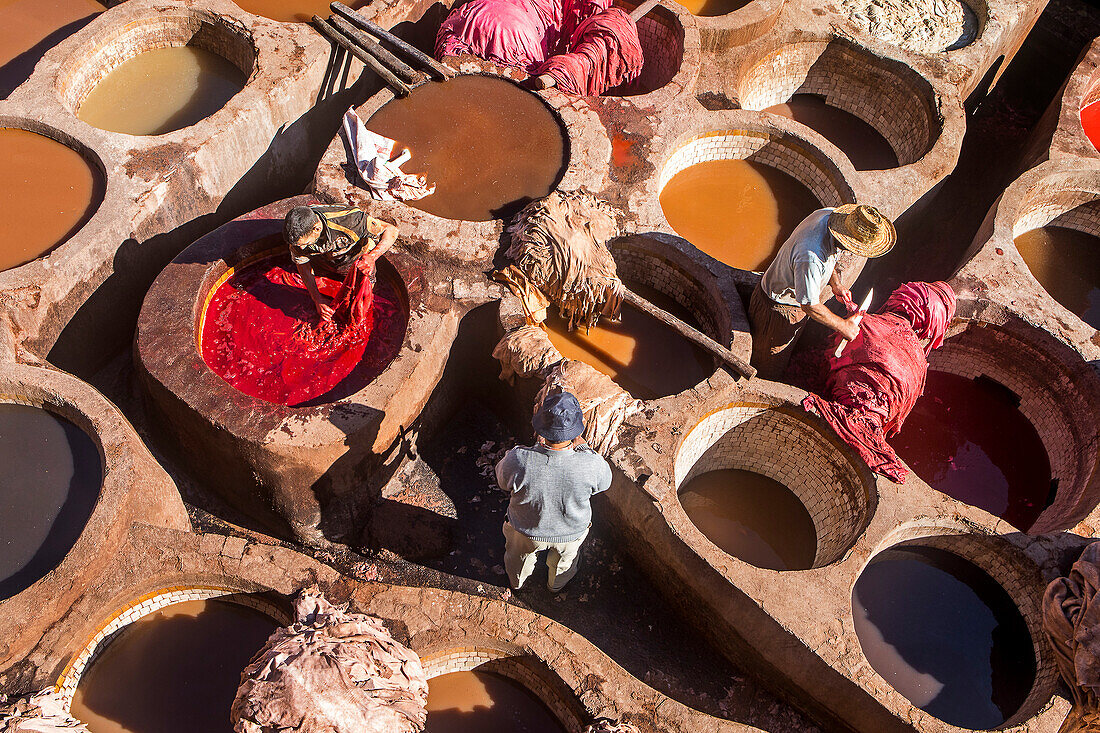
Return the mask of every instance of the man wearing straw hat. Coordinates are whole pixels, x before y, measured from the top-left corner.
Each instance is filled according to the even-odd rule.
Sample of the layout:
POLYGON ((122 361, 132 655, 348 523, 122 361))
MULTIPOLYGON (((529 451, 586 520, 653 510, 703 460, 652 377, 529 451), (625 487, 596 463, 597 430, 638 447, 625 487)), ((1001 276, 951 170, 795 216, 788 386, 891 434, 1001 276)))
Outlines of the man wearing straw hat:
POLYGON ((841 249, 866 258, 877 258, 891 250, 897 238, 893 224, 872 206, 847 204, 835 208, 823 208, 813 212, 797 226, 779 250, 752 295, 748 314, 753 336, 752 363, 762 378, 776 380, 783 376, 807 316, 852 340, 858 335, 858 323, 853 315, 843 319, 822 304, 822 296, 827 283, 837 298, 850 301, 851 295, 841 284, 835 269, 836 262, 841 249))

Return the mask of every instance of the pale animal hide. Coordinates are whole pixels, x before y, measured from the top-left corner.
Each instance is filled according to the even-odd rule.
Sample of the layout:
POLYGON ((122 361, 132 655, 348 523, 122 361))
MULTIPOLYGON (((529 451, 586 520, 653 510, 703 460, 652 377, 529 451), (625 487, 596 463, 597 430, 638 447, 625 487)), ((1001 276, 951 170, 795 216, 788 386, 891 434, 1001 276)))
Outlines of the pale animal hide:
POLYGON ((90 733, 85 724, 71 717, 64 702, 59 694, 52 689, 4 702, 0 695, 0 733, 90 733))

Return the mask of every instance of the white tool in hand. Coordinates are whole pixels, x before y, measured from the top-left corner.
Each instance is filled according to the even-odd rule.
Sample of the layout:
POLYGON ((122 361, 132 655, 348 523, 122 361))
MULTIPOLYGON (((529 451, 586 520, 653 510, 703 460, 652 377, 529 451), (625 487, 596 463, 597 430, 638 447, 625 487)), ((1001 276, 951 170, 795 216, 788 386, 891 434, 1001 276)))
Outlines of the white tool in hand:
MULTIPOLYGON (((859 308, 858 313, 853 322, 858 326, 864 314, 871 305, 873 294, 873 287, 868 292, 859 308)), ((843 338, 834 353, 834 357, 839 358, 849 341, 843 338)))

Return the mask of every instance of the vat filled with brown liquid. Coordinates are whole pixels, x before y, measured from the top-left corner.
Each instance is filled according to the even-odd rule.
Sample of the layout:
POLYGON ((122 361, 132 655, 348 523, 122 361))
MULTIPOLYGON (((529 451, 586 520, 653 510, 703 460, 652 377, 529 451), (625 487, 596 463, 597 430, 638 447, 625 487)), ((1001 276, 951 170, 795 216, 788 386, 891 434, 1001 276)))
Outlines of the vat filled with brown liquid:
POLYGON ((547 196, 564 174, 566 147, 565 131, 553 112, 538 96, 509 81, 491 76, 461 75, 445 82, 429 82, 415 88, 407 98, 393 100, 374 113, 365 125, 371 130, 397 141, 400 147, 408 147, 413 157, 402 167, 405 172, 423 175, 437 187, 433 194, 407 204, 442 218, 477 221, 509 217, 529 201, 547 196))
POLYGON ((0 601, 24 590, 56 567, 79 538, 97 502, 102 484, 102 465, 99 450, 93 439, 73 423, 42 408, 10 403, 0 403, 0 601))
MULTIPOLYGON (((714 360, 710 355, 658 320, 625 304, 618 323, 604 319, 586 332, 582 327, 569 332, 566 321, 553 309, 544 326, 552 343, 565 358, 582 361, 607 375, 637 399, 654 399, 678 393, 694 386, 714 372, 714 360)), ((691 325, 697 326, 691 314, 672 299, 653 289, 631 282, 626 282, 627 288, 691 325)))
MULTIPOLYGON (((309 22, 314 14, 326 19, 331 13, 329 0, 234 0, 235 4, 247 12, 282 22, 309 22)), ((342 0, 344 4, 354 9, 360 9, 368 4, 368 0, 342 0)))
POLYGON ((150 49, 124 62, 108 74, 93 88, 79 108, 77 116, 90 125, 104 130, 135 135, 158 135, 191 126, 222 108, 246 83, 247 75, 231 62, 215 53, 193 46, 150 49))
POLYGON ((426 733, 486 733, 493 731, 512 733, 565 733, 565 728, 534 693, 507 677, 487 672, 473 670, 440 675, 429 680, 426 733))
POLYGON ((890 444, 917 475, 936 490, 1002 518, 1016 528, 1027 531, 1052 499, 1051 468, 1046 450, 1035 428, 1018 408, 1018 402, 1008 390, 989 379, 974 380, 946 372, 929 370, 924 393, 918 400, 899 434, 890 439, 890 444))
POLYGON ((106 8, 94 0, 6 0, 0 3, 0 98, 6 98, 16 87, 27 79, 44 53, 81 28, 106 8))
POLYGON ((91 218, 103 197, 105 181, 101 172, 75 150, 51 138, 24 130, 11 128, 0 128, 0 217, 5 222, 0 238, 0 270, 12 268, 33 260, 70 238, 91 218))
POLYGON ((913 705, 948 723, 971 729, 996 728, 1016 714, 1029 694, 1036 674, 1034 647, 1026 622, 1010 596, 994 579, 973 564, 946 550, 918 545, 903 545, 881 552, 865 568, 855 584, 852 599, 855 628, 863 653, 874 669, 913 705))
POLYGON ((795 94, 787 102, 769 107, 763 111, 790 118, 815 130, 839 148, 849 158, 856 170, 882 170, 897 167, 899 162, 894 150, 879 131, 855 115, 827 103, 822 96, 811 94, 795 94))
POLYGON ((1064 227, 1047 226, 1026 232, 1015 238, 1015 245, 1032 273, 1042 286, 1054 299, 1094 328, 1100 329, 1100 240, 1096 236, 1064 227))
POLYGON ((812 568, 817 550, 816 530, 807 509, 793 492, 781 483, 755 472, 738 469, 721 469, 700 474, 689 480, 679 491, 679 500, 690 520, 712 542, 725 552, 757 567, 776 570, 798 570, 812 568))
POLYGON ((813 194, 798 180, 776 168, 749 160, 723 159, 706 161, 690 166, 672 176, 660 193, 660 203, 668 224, 682 237, 712 257, 730 266, 749 271, 762 271, 769 265, 778 249, 801 220, 820 206, 813 194))
POLYGON ((208 600, 177 603, 148 615, 121 630, 94 659, 77 686, 71 710, 73 716, 86 723, 93 733, 231 733, 230 709, 240 682, 241 673, 278 625, 274 620, 254 609, 228 601, 208 600))
POLYGON ((677 0, 677 2, 695 16, 718 16, 727 14, 748 5, 751 0, 677 0))

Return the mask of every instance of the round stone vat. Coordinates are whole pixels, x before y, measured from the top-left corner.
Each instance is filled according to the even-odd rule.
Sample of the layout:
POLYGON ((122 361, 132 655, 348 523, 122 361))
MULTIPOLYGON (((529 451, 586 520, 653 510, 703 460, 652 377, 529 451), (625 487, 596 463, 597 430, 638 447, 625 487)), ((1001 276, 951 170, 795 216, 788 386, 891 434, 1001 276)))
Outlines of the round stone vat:
POLYGON ((70 708, 71 715, 95 729, 182 731, 195 730, 230 731, 230 707, 239 685, 240 674, 276 628, 292 622, 289 610, 278 598, 207 585, 187 585, 160 589, 133 600, 101 622, 62 673, 57 686, 70 708))
POLYGON ((454 276, 404 253, 400 245, 386 255, 380 278, 404 293, 403 311, 411 314, 398 354, 367 383, 339 384, 323 396, 292 407, 241 392, 212 370, 200 351, 201 321, 210 295, 235 267, 270 252, 272 239, 280 235, 284 214, 294 206, 318 202, 306 196, 265 206, 223 226, 186 248, 158 277, 144 300, 136 334, 135 359, 157 424, 172 428, 162 438, 188 468, 247 520, 284 535, 289 532, 301 541, 320 543, 324 537, 356 542, 372 500, 373 479, 381 476, 388 461, 400 460, 403 453, 392 445, 414 423, 442 375, 461 310, 453 300, 433 298, 431 294, 454 276))
MULTIPOLYGON (((937 372, 974 381, 966 390, 989 403, 998 416, 983 428, 982 415, 966 416, 967 404, 958 404, 956 383, 948 383, 940 399, 943 407, 953 412, 951 424, 965 427, 960 436, 939 426, 933 431, 937 438, 926 450, 947 455, 959 450, 959 464, 946 465, 941 473, 919 476, 934 487, 942 481, 946 488, 961 486, 955 479, 969 469, 986 481, 982 487, 967 481, 965 495, 956 497, 1026 526, 1018 527, 1033 535, 1069 529, 1088 515, 1100 499, 1100 488, 1094 475, 1097 457, 1092 447, 1100 430, 1096 408, 1095 377, 1088 378, 1078 356, 1048 334, 1011 315, 995 323, 980 319, 955 321, 943 346, 929 354, 930 386, 937 385, 937 372), (1050 482, 1017 486, 1018 476, 1034 476, 1044 472, 1050 482), (976 433, 966 434, 966 425, 971 425, 976 433), (1004 452, 1011 437, 1011 452, 1004 452)), ((972 304, 960 300, 960 313, 966 314, 972 304)), ((919 401, 913 415, 923 409, 919 401)), ((907 454, 899 447, 903 460, 907 454)))
POLYGON ((192 125, 216 113, 246 82, 253 73, 257 50, 249 32, 218 14, 195 8, 170 8, 141 20, 112 28, 107 36, 92 38, 67 59, 57 75, 58 93, 64 105, 88 124, 112 131, 138 135, 159 135, 192 125))
POLYGON ((498 642, 486 641, 457 649, 444 647, 420 651, 421 661, 429 681, 428 714, 428 730, 490 730, 519 729, 545 732, 581 730, 588 715, 572 690, 539 658, 498 642))
POLYGON ((890 687, 916 707, 953 726, 969 729, 999 729, 1019 725, 1036 714, 1051 698, 1059 681, 1051 651, 1042 634, 1041 607, 1045 583, 1034 563, 1002 538, 967 534, 937 535, 907 539, 904 529, 889 540, 864 566, 851 591, 854 628, 865 658, 890 687))
POLYGON ((855 195, 834 162, 825 154, 794 135, 766 125, 753 125, 746 129, 722 129, 686 136, 662 166, 657 186, 664 218, 671 228, 702 251, 721 262, 739 270, 763 271, 791 230, 809 213, 820 206, 834 206, 853 200, 855 195), (731 216, 737 216, 740 226, 732 232, 728 224, 731 216))
POLYGON ((92 0, 65 0, 43 3, 38 0, 15 0, 0 7, 0 27, 4 27, 4 33, 0 40, 0 99, 4 99, 30 76, 39 60, 45 52, 83 27, 105 9, 105 4, 92 0))
POLYGON ((868 0, 838 0, 837 10, 848 19, 849 24, 868 37, 917 53, 932 54, 961 49, 975 43, 984 28, 989 12, 985 0, 918 0, 911 2, 885 3, 873 3, 868 0))
MULTIPOLYGON (((314 14, 326 18, 331 14, 329 0, 233 0, 237 6, 249 13, 285 23, 308 23, 314 14)), ((345 5, 357 10, 367 5, 367 0, 342 0, 345 5)))
MULTIPOLYGON (((621 323, 600 322, 586 334, 583 328, 568 332, 567 325, 552 305, 546 325, 549 340, 563 357, 581 361, 608 375, 635 398, 651 400, 679 393, 696 386, 713 374, 715 366, 713 357, 652 318, 624 304, 621 323)), ((651 237, 636 235, 618 238, 608 243, 620 276, 628 287, 657 305, 696 327, 717 341, 729 345, 732 316, 714 279, 701 264, 679 249, 651 237)))
POLYGON ((816 130, 840 148, 858 170, 884 169, 914 163, 931 151, 942 131, 936 96, 930 83, 910 67, 902 63, 876 56, 846 40, 794 42, 765 55, 753 64, 739 81, 738 94, 742 108, 783 114, 816 130))
POLYGON ((811 425, 795 406, 771 406, 738 403, 705 416, 685 437, 675 457, 675 481, 681 506, 698 530, 717 548, 730 551, 751 564, 772 569, 795 570, 822 567, 837 561, 850 549, 866 527, 873 512, 873 490, 856 464, 834 439, 811 425))
POLYGON ((0 242, 0 270, 14 268, 40 257, 69 240, 93 217, 104 197, 107 182, 102 162, 91 150, 72 137, 56 129, 28 119, 0 117, 0 212, 9 223, 0 242))
MULTIPOLYGON (((678 88, 672 91, 678 93, 688 88, 698 72, 698 39, 691 17, 681 6, 673 2, 666 6, 658 5, 636 23, 644 57, 644 64, 639 77, 632 81, 606 91, 604 96, 635 96, 649 94, 662 89, 675 80, 679 83, 678 88), (689 35, 694 43, 686 45, 689 35)), ((639 3, 629 0, 621 6, 628 11, 634 9, 639 3)))
POLYGON ((464 74, 444 82, 429 81, 416 86, 407 98, 388 101, 364 120, 368 129, 397 141, 397 146, 410 148, 413 157, 402 167, 405 172, 423 174, 436 191, 423 198, 406 202, 410 206, 443 218, 472 221, 507 219, 529 201, 546 196, 563 178, 569 157, 568 135, 557 113, 537 95, 502 77, 479 74, 464 74))

